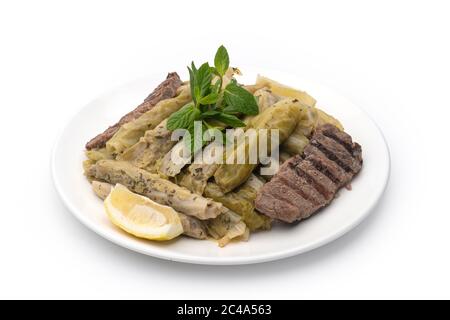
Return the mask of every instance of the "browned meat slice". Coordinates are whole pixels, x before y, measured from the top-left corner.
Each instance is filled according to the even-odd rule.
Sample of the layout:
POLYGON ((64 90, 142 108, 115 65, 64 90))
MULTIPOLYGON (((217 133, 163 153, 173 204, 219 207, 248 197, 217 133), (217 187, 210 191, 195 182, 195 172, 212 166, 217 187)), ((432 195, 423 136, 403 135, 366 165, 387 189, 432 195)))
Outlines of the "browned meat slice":
POLYGON ((284 214, 282 219, 278 218, 276 219, 282 220, 286 222, 292 222, 296 220, 298 216, 299 212, 298 207, 287 202, 282 201, 274 196, 267 192, 263 197, 257 197, 258 204, 256 208, 264 208, 264 214, 270 217, 280 217, 280 212, 284 214))
POLYGON ((315 134, 311 140, 310 143, 316 147, 326 155, 330 160, 334 161, 347 172, 354 173, 358 172, 361 166, 356 159, 354 159, 352 154, 348 152, 345 148, 334 140, 325 136, 321 134, 315 134))
POLYGON ((338 143, 342 145, 346 148, 348 152, 350 152, 360 165, 362 162, 362 152, 361 147, 357 142, 353 142, 351 136, 330 124, 325 124, 316 129, 316 133, 321 133, 325 136, 330 138, 334 140, 338 143))
POLYGON ((310 182, 324 197, 329 202, 333 197, 338 188, 338 186, 322 172, 317 170, 311 162, 302 160, 296 167, 296 172, 300 174, 305 176, 310 182))
POLYGON ((110 127, 100 134, 95 137, 86 144, 86 149, 90 150, 91 149, 104 147, 106 143, 119 129, 122 125, 138 118, 152 108, 159 102, 163 100, 175 97, 178 89, 182 83, 177 73, 173 72, 174 73, 169 73, 167 77, 138 107, 121 118, 118 123, 110 127))
POLYGON ((255 205, 258 211, 270 217, 289 223, 307 218, 332 201, 340 188, 349 183, 362 167, 361 145, 352 142, 351 136, 331 125, 326 124, 317 128, 309 144, 304 151, 304 156, 297 155, 284 163, 277 174, 258 192, 255 205))
POLYGON ((352 139, 349 135, 342 131, 341 131, 334 126, 330 124, 325 124, 319 127, 318 127, 315 133, 320 133, 327 137, 331 138, 335 140, 342 145, 350 152, 353 150, 353 144, 352 139))
POLYGON ((304 198, 308 200, 315 205, 323 203, 327 199, 311 184, 310 184, 308 179, 303 176, 299 175, 295 172, 295 164, 291 161, 288 165, 282 166, 278 174, 274 179, 278 179, 301 195, 304 198))
POLYGON ((323 173, 331 180, 338 185, 344 185, 350 181, 353 176, 349 173, 348 173, 335 162, 327 158, 326 155, 317 148, 311 144, 306 147, 304 151, 304 155, 308 157, 309 162, 319 171, 323 173))

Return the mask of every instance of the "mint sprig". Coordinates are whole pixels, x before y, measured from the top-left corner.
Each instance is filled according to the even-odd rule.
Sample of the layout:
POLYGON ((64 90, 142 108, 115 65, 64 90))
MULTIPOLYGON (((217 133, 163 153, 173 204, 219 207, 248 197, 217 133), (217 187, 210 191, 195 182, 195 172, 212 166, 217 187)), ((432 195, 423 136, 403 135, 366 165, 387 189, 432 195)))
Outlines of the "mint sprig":
POLYGON ((201 116, 201 113, 199 109, 195 107, 193 103, 189 103, 173 114, 168 120, 167 125, 167 129, 171 130, 182 129, 187 129, 192 126, 194 121, 199 120, 201 116))
POLYGON ((219 75, 223 77, 228 69, 229 67, 229 57, 228 53, 226 49, 222 44, 218 49, 215 56, 214 61, 215 70, 216 70, 219 75))
POLYGON ((234 79, 223 89, 223 78, 229 68, 230 62, 229 56, 226 48, 222 45, 218 49, 215 55, 214 62, 214 67, 210 66, 208 62, 203 63, 198 69, 193 61, 188 67, 190 82, 190 88, 193 101, 171 115, 168 120, 167 125, 168 130, 185 129, 192 131, 194 126, 194 121, 201 120, 203 128, 222 130, 227 127, 242 127, 246 124, 238 117, 241 115, 257 115, 259 110, 255 97, 241 86, 234 79), (221 122, 224 126, 214 126, 213 123, 221 122), (214 76, 216 78, 215 82, 213 83, 214 76))
POLYGON ((254 115, 258 114, 259 110, 255 97, 249 92, 237 84, 236 80, 232 78, 232 80, 226 87, 224 93, 224 100, 227 106, 223 110, 224 112, 232 114, 241 113, 247 115, 254 115))

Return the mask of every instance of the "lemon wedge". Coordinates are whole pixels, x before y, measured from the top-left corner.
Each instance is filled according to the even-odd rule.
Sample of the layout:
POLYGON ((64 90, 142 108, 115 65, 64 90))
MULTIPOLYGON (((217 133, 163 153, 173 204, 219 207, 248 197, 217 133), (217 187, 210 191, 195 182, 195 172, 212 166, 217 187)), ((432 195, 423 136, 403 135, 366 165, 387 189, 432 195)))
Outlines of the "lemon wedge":
POLYGON ((111 221, 117 226, 127 232, 137 237, 152 240, 164 241, 173 239, 183 233, 183 228, 178 213, 171 207, 161 205, 153 201, 148 198, 134 193, 130 191, 123 185, 117 184, 112 190, 104 202, 106 212, 111 221))

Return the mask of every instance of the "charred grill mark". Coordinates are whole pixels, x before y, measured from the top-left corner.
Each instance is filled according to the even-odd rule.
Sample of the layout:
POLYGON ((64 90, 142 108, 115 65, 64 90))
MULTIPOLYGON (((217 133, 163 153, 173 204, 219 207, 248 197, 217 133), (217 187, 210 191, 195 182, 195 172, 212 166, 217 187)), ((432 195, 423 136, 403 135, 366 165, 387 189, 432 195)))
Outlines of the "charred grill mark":
POLYGON ((327 201, 325 197, 306 179, 298 174, 295 169, 295 167, 291 165, 291 160, 287 166, 282 166, 278 174, 275 178, 279 177, 284 179, 290 181, 290 184, 293 188, 300 189, 306 194, 308 198, 314 199, 314 203, 322 203, 327 201))
POLYGON ((280 176, 279 178, 280 182, 288 186, 296 193, 309 202, 313 205, 315 206, 320 205, 320 202, 319 202, 315 199, 306 193, 302 189, 297 187, 292 184, 290 180, 289 180, 284 177, 280 176))
POLYGON ((325 154, 327 158, 333 161, 343 169, 347 172, 350 173, 352 172, 352 169, 346 164, 337 157, 332 151, 327 149, 326 147, 316 140, 315 139, 309 142, 323 153, 325 154))
POLYGON ((317 148, 310 144, 305 149, 305 154, 308 160, 311 160, 311 163, 314 164, 319 171, 321 170, 320 166, 321 167, 326 168, 330 175, 326 173, 329 178, 341 186, 351 179, 351 174, 348 173, 335 162, 327 158, 327 156, 317 148))
POLYGON ((276 187, 283 192, 281 192, 276 194, 276 196, 280 197, 283 201, 294 207, 300 208, 308 210, 311 210, 314 206, 311 202, 306 200, 301 194, 299 194, 293 189, 289 186, 285 184, 284 184, 280 181, 274 183, 278 186, 276 187), (292 196, 292 193, 299 195, 302 198, 301 201, 296 201, 295 197, 292 196))
POLYGON ((329 199, 332 195, 323 185, 319 183, 310 175, 304 170, 298 166, 294 168, 296 173, 303 178, 321 194, 325 199, 329 199))
POLYGON ((333 140, 337 143, 341 145, 351 154, 353 154, 353 145, 340 137, 335 133, 330 130, 325 130, 321 133, 325 136, 333 140))
POLYGON ((306 161, 309 161, 315 168, 326 176, 334 183, 338 185, 339 185, 343 182, 338 179, 340 178, 335 177, 331 171, 329 171, 327 167, 323 165, 318 160, 313 157, 310 157, 306 158, 306 161))

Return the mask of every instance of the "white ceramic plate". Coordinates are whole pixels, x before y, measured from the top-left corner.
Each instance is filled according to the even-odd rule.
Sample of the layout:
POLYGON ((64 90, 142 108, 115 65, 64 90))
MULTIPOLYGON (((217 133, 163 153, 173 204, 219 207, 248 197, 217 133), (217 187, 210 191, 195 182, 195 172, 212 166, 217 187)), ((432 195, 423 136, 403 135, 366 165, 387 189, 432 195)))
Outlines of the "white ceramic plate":
MULTIPOLYGON (((296 225, 288 226, 276 225, 271 231, 252 234, 248 242, 232 243, 220 249, 214 241, 201 241, 183 237, 167 243, 159 243, 138 239, 123 232, 110 223, 104 211, 103 204, 93 193, 89 183, 83 175, 84 146, 87 141, 139 104, 162 79, 164 74, 134 81, 118 88, 98 98, 87 105, 69 122, 55 146, 52 157, 52 171, 56 188, 66 206, 83 224, 105 238, 117 244, 132 250, 155 257, 176 261, 201 264, 227 265, 256 263, 279 259, 302 253, 323 245, 339 237, 360 223, 370 212, 382 195, 388 180, 390 164, 388 148, 382 134, 376 125, 363 111, 346 99, 325 87, 296 77, 274 72, 262 73, 281 82, 308 92, 317 99, 319 107, 341 120, 347 132, 362 145, 364 164, 362 170, 352 183, 352 191, 341 189, 339 197, 334 200, 332 204, 318 214, 296 225)), ((244 83, 253 83, 257 74, 248 74, 240 80, 244 83)))

